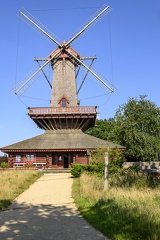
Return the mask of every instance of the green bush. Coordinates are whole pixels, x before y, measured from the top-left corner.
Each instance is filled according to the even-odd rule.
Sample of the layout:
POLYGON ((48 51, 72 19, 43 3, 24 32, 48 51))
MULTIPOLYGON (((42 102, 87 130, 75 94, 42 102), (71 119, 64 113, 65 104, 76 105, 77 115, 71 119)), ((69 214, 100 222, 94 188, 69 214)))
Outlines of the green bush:
POLYGON ((104 172, 104 164, 102 163, 95 162, 91 162, 91 164, 87 165, 80 164, 78 163, 74 163, 72 164, 71 173, 74 177, 80 177, 81 173, 84 171, 91 173, 95 174, 93 173, 95 173, 99 175, 102 175, 104 172))
POLYGON ((84 168, 84 165, 77 163, 72 163, 71 174, 75 177, 80 177, 81 174, 84 168))
POLYGON ((109 174, 113 174, 118 172, 118 171, 122 169, 122 165, 126 160, 124 156, 123 157, 123 152, 119 150, 115 149, 117 150, 114 149, 110 149, 109 154, 109 161, 108 168, 109 174))
POLYGON ((3 168, 8 168, 8 163, 6 162, 1 162, 0 167, 3 168))
POLYGON ((104 163, 98 162, 94 162, 93 160, 90 165, 86 165, 84 169, 86 171, 90 173, 94 173, 93 174, 95 173, 99 175, 100 176, 104 174, 104 163))
POLYGON ((122 165, 125 160, 121 159, 119 159, 117 160, 109 161, 108 168, 109 173, 111 174, 118 173, 116 172, 120 170, 121 168, 122 170, 122 165))

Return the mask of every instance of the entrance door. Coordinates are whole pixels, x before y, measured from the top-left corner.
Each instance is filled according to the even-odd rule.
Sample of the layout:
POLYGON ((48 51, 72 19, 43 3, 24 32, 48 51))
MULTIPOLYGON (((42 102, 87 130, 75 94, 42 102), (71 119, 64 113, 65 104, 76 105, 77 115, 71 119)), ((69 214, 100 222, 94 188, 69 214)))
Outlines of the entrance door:
POLYGON ((73 158, 72 153, 54 152, 56 153, 52 153, 52 167, 59 168, 69 168, 72 162, 73 162, 73 158))
POLYGON ((69 158, 68 154, 64 154, 64 168, 68 168, 69 166, 69 158))
POLYGON ((57 166, 58 162, 58 157, 57 153, 52 153, 52 166, 55 167, 57 166))

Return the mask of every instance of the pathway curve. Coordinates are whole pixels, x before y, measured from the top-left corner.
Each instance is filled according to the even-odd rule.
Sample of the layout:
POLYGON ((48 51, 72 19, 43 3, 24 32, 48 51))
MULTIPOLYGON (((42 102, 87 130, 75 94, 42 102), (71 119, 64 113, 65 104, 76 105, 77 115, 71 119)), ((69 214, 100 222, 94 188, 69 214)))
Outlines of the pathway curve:
POLYGON ((30 187, 30 188, 20 195, 13 203, 8 210, 0 212, 0 239, 3 240, 108 240, 103 235, 88 224, 80 215, 76 208, 71 195, 71 188, 73 181, 71 177, 70 173, 49 173, 45 174, 33 184, 30 187))

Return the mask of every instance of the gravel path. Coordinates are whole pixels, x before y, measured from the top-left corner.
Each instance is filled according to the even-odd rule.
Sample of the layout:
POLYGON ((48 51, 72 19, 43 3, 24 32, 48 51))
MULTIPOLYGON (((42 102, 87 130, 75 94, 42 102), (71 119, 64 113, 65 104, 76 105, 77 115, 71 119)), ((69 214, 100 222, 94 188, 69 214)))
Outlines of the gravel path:
POLYGON ((71 188, 73 181, 69 173, 46 173, 32 185, 31 184, 30 188, 20 195, 13 203, 9 209, 0 213, 0 240, 53 240, 51 239, 58 240, 108 240, 103 235, 92 227, 82 218, 77 210, 71 197, 71 188))

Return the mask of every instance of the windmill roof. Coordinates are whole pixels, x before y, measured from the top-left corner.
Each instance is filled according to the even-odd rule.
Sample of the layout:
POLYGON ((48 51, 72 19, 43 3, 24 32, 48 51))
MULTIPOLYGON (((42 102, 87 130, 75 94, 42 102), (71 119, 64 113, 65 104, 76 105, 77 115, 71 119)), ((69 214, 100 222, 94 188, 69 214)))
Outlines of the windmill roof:
POLYGON ((48 151, 61 150, 81 150, 86 149, 107 148, 125 148, 122 146, 94 137, 84 133, 80 130, 49 130, 45 132, 45 133, 32 138, 21 141, 11 145, 6 146, 0 149, 4 152, 17 151, 31 150, 31 151, 35 150, 40 151, 44 150, 48 151))
MULTIPOLYGON (((74 56, 79 58, 80 56, 80 54, 70 46, 69 46, 66 48, 68 51, 69 52, 74 55, 74 56)), ((68 56, 67 52, 66 51, 62 51, 60 54, 57 54, 59 55, 54 58, 67 58, 68 56)), ((60 48, 61 47, 58 47, 48 56, 51 57, 55 55, 59 52, 60 48)), ((65 45, 65 43, 61 44, 64 45, 65 45)))

